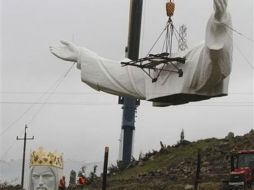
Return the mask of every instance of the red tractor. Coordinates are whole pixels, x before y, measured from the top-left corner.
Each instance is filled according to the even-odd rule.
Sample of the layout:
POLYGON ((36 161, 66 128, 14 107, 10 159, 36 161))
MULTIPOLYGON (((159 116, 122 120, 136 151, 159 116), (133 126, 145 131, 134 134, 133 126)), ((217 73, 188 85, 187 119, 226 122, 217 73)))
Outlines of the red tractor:
POLYGON ((235 152, 232 154, 231 159, 231 169, 229 181, 226 189, 233 190, 246 190, 251 189, 252 185, 253 182, 254 184, 254 150, 240 150, 242 151, 235 152))

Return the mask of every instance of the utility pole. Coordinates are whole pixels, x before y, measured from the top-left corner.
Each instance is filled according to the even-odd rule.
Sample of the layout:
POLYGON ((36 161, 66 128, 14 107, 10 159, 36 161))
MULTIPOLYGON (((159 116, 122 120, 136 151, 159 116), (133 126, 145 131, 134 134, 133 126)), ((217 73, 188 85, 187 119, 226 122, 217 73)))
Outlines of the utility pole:
POLYGON ((24 178, 25 164, 25 160, 26 144, 26 140, 32 140, 34 139, 34 135, 32 138, 27 138, 27 136, 26 129, 28 128, 26 124, 25 127, 25 129, 24 138, 19 138, 17 135, 16 140, 22 140, 24 141, 23 152, 23 159, 22 168, 21 183, 21 187, 23 190, 24 182, 24 178))
POLYGON ((107 180, 107 174, 108 162, 109 148, 110 147, 105 147, 104 160, 103 174, 102 189, 102 190, 106 190, 107 180))
POLYGON ((201 153, 200 152, 202 151, 198 150, 197 157, 197 162, 196 175, 194 183, 194 190, 198 190, 199 180, 200 182, 200 176, 201 162, 201 153))
MULTIPOLYGON (((123 134, 121 138, 122 148, 122 156, 121 154, 123 165, 126 166, 130 163, 132 156, 133 136, 133 132, 135 129, 135 119, 136 109, 139 104, 140 104, 140 100, 134 98, 128 97, 119 97, 119 103, 123 105, 122 110, 123 108, 122 130, 123 134)), ((126 54, 129 59, 133 60, 137 60, 139 57, 140 34, 141 28, 142 14, 143 0, 130 0, 130 14, 128 42, 128 46, 126 48, 126 54)))

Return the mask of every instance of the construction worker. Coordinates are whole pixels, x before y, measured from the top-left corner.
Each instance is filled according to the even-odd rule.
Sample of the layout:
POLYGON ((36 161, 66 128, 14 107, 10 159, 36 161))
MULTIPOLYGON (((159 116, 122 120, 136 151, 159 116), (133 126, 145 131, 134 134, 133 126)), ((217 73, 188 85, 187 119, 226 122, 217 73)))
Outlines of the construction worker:
POLYGON ((77 183, 78 187, 83 188, 86 182, 86 181, 84 173, 80 172, 78 175, 78 180, 77 182, 78 184, 77 183))
POLYGON ((60 179, 58 187, 60 187, 57 189, 61 190, 65 190, 65 176, 61 176, 63 177, 60 179))

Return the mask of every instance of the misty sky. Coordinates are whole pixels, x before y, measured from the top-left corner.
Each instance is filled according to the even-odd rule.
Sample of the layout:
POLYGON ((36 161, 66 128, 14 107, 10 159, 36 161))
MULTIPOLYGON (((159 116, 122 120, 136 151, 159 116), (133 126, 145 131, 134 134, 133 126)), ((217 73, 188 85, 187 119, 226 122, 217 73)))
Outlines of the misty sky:
MULTIPOLYGON (((104 146, 110 146, 110 160, 114 161, 118 159, 119 142, 122 116, 122 106, 117 104, 118 97, 95 91, 80 81, 80 71, 74 67, 66 77, 62 77, 70 67, 71 63, 64 62, 51 55, 48 49, 49 45, 57 45, 61 39, 75 42, 77 44, 88 48, 107 58, 118 60, 123 59, 125 55, 124 50, 127 43, 128 35, 129 1, 125 0, 28 0, 1 0, 2 7, 1 12, 1 94, 1 122, 0 126, 1 150, 1 160, 21 159, 22 155, 23 141, 16 141, 16 136, 22 137, 24 130, 24 124, 28 124, 28 137, 35 136, 35 140, 27 142, 27 156, 29 151, 41 146, 52 151, 56 150, 64 153, 64 159, 83 160, 88 162, 99 161, 103 159, 104 146)), ((238 34, 234 33, 234 55, 233 68, 229 88, 229 96, 185 105, 160 108, 154 108, 150 102, 142 101, 137 111, 136 126, 134 145, 134 157, 138 156, 140 152, 144 153, 150 150, 160 148, 160 141, 168 145, 174 144, 179 140, 181 130, 184 129, 186 139, 191 141, 211 137, 223 138, 230 130, 237 135, 241 135, 250 131, 254 124, 253 115, 254 102, 253 97, 253 42, 238 34)), ((213 10, 212 0, 176 0, 176 11, 173 18, 176 28, 185 23, 188 28, 188 46, 190 47, 204 40, 206 23, 213 10)), ((140 56, 144 56, 148 51, 164 27, 167 20, 165 9, 166 0, 144 0, 143 25, 140 52, 140 56)), ((234 28, 245 36, 253 39, 253 0, 229 0, 229 11, 231 12, 234 28)))

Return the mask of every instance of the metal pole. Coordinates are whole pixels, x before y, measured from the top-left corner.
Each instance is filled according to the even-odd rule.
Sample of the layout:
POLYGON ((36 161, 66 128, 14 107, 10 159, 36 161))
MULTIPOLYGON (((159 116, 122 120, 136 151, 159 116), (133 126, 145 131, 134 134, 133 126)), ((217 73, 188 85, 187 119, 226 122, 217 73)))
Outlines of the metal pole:
POLYGON ((26 136, 27 136, 26 132, 27 126, 25 126, 24 140, 23 151, 23 157, 22 170, 22 174, 21 185, 23 189, 24 180, 24 176, 25 166, 25 159, 26 145, 26 136))
POLYGON ((194 184, 194 189, 197 190, 198 188, 200 175, 201 161, 201 157, 200 150, 198 150, 197 159, 197 165, 196 176, 194 184))
POLYGON ((26 124, 25 127, 25 129, 24 138, 19 138, 17 135, 16 140, 24 140, 23 151, 23 156, 22 167, 21 182, 21 187, 23 190, 24 182, 24 178, 25 166, 25 162, 26 146, 26 140, 32 140, 34 139, 34 135, 32 138, 27 138, 27 136, 26 129, 28 128, 26 124))
POLYGON ((109 147, 105 147, 104 160, 103 176, 102 189, 102 190, 106 190, 107 174, 108 160, 109 147))
MULTIPOLYGON (((123 142, 122 157, 123 165, 126 166, 130 163, 132 156, 133 136, 133 132, 135 129, 135 117, 136 109, 139 104, 139 100, 129 97, 120 97, 121 101, 123 104, 123 114, 122 125, 123 135, 122 144, 123 142)), ((126 49, 127 57, 130 59, 135 60, 139 58, 140 33, 141 29, 142 14, 143 0, 130 0, 130 15, 129 28, 128 45, 126 49)))

